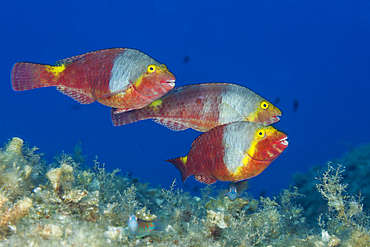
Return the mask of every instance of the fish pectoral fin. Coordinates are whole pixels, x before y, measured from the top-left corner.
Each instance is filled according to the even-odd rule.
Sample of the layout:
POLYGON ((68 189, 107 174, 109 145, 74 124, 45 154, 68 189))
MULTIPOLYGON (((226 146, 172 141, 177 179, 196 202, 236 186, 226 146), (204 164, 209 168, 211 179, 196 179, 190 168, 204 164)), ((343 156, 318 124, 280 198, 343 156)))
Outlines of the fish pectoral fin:
POLYGON ((121 89, 116 91, 112 92, 102 95, 103 98, 104 96, 104 98, 113 96, 117 95, 121 93, 125 93, 127 90, 131 85, 130 83, 129 85, 128 85, 121 89))
POLYGON ((202 183, 209 184, 207 185, 211 184, 215 184, 213 183, 217 182, 217 179, 214 178, 201 175, 194 175, 194 178, 198 181, 202 183))
POLYGON ((57 90, 66 95, 70 97, 76 101, 82 104, 89 104, 94 102, 95 100, 94 98, 90 97, 85 94, 79 92, 73 89, 67 87, 59 86, 58 85, 57 90))
POLYGON ((188 129, 189 127, 179 122, 168 120, 160 118, 154 118, 153 121, 166 127, 171 130, 176 131, 182 131, 188 129))
POLYGON ((228 122, 243 121, 244 119, 243 115, 239 112, 233 107, 229 104, 224 102, 220 104, 219 108, 219 112, 221 112, 224 120, 224 122, 228 122))

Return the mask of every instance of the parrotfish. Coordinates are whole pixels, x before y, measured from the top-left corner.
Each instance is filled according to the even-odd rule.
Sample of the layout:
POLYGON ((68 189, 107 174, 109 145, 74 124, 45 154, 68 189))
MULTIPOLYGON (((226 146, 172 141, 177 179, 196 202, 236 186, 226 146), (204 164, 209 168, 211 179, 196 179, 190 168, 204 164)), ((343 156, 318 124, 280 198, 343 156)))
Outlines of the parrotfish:
POLYGON ((61 92, 82 104, 89 104, 95 101, 107 106, 117 108, 116 113, 137 109, 141 108, 160 98, 174 88, 175 84, 175 77, 166 67, 147 55, 137 50, 122 48, 114 48, 95 51, 58 61, 53 65, 48 65, 24 62, 16 63, 13 67, 11 73, 11 79, 13 90, 17 91, 21 91, 38 88, 55 86, 61 92))
POLYGON ((271 126, 264 126, 249 122, 244 121, 240 122, 234 122, 216 127, 200 135, 193 143, 187 156, 168 160, 180 170, 183 183, 189 176, 193 175, 197 181, 207 184, 213 184, 218 180, 235 182, 251 178, 260 174, 273 161, 281 154, 288 145, 287 135, 277 130, 271 126))
POLYGON ((128 227, 130 230, 131 234, 135 235, 138 238, 140 238, 150 234, 152 232, 159 231, 163 231, 164 227, 161 221, 157 220, 153 221, 147 221, 137 218, 135 215, 131 214, 127 222, 128 227))
POLYGON ((282 114, 280 110, 268 101, 247 88, 239 85, 226 83, 204 83, 185 86, 174 89, 163 97, 153 102, 144 108, 119 114, 113 114, 114 108, 112 111, 112 121, 114 126, 119 126, 146 119, 151 119, 158 123, 163 125, 172 130, 179 131, 191 128, 201 132, 204 132, 217 126, 236 121, 247 121, 267 125, 277 122, 282 114))
POLYGON ((248 184, 248 180, 244 180, 246 181, 242 181, 234 183, 229 184, 228 191, 226 194, 229 198, 232 202, 233 201, 241 195, 244 191, 250 187, 248 184))

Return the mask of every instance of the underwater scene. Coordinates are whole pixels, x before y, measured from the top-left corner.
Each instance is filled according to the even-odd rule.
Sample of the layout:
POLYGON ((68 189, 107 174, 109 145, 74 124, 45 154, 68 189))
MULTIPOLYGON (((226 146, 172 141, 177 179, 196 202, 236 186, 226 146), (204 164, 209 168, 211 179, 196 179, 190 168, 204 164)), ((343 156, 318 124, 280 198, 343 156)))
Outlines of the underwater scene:
POLYGON ((370 246, 370 138, 368 109, 370 86, 370 1, 303 1, 299 0, 265 1, 133 1, 107 0, 82 2, 69 0, 13 1, 0 1, 0 52, 0 98, 0 246, 315 246, 370 246))

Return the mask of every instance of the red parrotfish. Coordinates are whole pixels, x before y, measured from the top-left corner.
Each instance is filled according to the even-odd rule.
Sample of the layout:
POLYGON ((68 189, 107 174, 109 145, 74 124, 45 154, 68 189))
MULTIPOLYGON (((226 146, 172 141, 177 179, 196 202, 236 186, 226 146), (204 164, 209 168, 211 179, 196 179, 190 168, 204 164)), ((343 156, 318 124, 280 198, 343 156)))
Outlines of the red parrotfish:
POLYGON ((277 122, 282 113, 278 108, 268 101, 247 88, 239 85, 226 83, 204 83, 185 86, 174 89, 163 97, 153 102, 144 108, 119 114, 113 114, 114 108, 112 111, 112 119, 113 125, 118 126, 146 119, 151 119, 156 122, 163 125, 172 130, 179 131, 191 128, 203 132, 207 131, 217 126, 236 121, 247 121, 267 125, 277 122))
POLYGON ((197 181, 208 184, 213 184, 218 180, 235 182, 251 178, 260 174, 273 161, 281 154, 288 145, 287 135, 277 130, 271 126, 264 126, 249 122, 244 121, 240 122, 234 122, 216 127, 200 135, 193 143, 187 156, 168 160, 180 170, 183 183, 189 176, 193 175, 197 181))
POLYGON ((228 190, 226 194, 229 198, 232 202, 233 201, 240 196, 241 196, 244 191, 250 187, 248 184, 248 180, 238 182, 229 184, 228 190))
POLYGON ((166 66, 156 61, 147 55, 137 50, 122 48, 114 48, 95 51, 58 61, 53 65, 48 65, 24 62, 16 63, 13 67, 11 73, 11 78, 12 86, 15 91, 21 91, 38 88, 55 86, 61 92, 82 104, 89 104, 95 101, 107 106, 117 108, 116 113, 137 109, 141 108, 160 98, 172 89, 175 85, 175 78, 173 74, 169 72, 166 66))
POLYGON ((127 222, 128 227, 130 230, 130 232, 138 238, 140 238, 150 234, 152 232, 158 231, 162 231, 164 230, 164 226, 162 222, 158 220, 151 221, 147 221, 137 218, 135 215, 131 214, 127 222))

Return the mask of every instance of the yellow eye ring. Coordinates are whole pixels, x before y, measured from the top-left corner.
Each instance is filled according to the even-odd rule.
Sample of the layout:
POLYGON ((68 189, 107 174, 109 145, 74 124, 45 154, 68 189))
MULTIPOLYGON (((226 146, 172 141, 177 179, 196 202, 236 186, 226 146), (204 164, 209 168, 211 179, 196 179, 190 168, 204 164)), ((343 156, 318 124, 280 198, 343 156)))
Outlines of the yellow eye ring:
POLYGON ((154 65, 149 65, 147 69, 147 72, 150 73, 154 73, 156 70, 156 66, 154 65))
POLYGON ((269 103, 264 101, 263 102, 262 101, 260 105, 262 109, 267 109, 269 107, 269 103))
POLYGON ((257 131, 257 136, 261 138, 265 137, 266 134, 264 130, 262 129, 261 129, 257 131))

